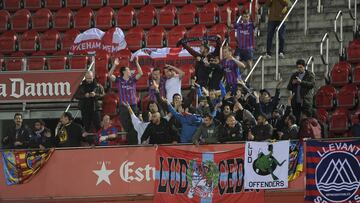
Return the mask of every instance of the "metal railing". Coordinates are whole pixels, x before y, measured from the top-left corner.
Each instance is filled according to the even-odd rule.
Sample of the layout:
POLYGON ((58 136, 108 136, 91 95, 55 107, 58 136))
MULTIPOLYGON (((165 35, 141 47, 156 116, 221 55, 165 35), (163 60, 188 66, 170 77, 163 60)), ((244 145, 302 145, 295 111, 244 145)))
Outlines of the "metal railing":
POLYGON ((304 0, 304 35, 307 35, 308 25, 307 13, 308 1, 306 0, 304 0))
POLYGON ((355 33, 357 29, 357 0, 354 0, 354 14, 352 13, 352 9, 351 0, 348 0, 348 8, 350 16, 354 21, 353 32, 355 33))
POLYGON ((307 71, 310 63, 311 63, 311 70, 314 74, 314 57, 312 56, 310 56, 307 61, 306 63, 306 67, 305 67, 307 71))
POLYGON ((276 74, 275 79, 278 80, 279 78, 279 74, 278 76, 279 70, 278 71, 279 67, 279 32, 281 28, 284 24, 290 14, 298 2, 300 0, 296 0, 293 4, 290 9, 287 13, 284 18, 280 24, 276 29, 276 55, 275 60, 276 70, 276 74))
POLYGON ((339 50, 339 54, 342 55, 343 43, 343 14, 341 10, 339 10, 334 20, 334 30, 335 36, 340 45, 339 50), (340 36, 338 35, 337 30, 337 21, 339 18, 340 16, 340 36))
POLYGON ((322 10, 323 6, 321 0, 318 0, 317 11, 319 13, 321 13, 323 9, 322 10))
POLYGON ((329 71, 329 34, 327 33, 326 32, 321 40, 320 45, 320 56, 323 63, 326 67, 326 76, 328 75, 329 71), (323 47, 323 44, 326 40, 326 55, 324 59, 323 47))
POLYGON ((259 57, 255 63, 247 76, 246 76, 245 81, 246 83, 254 71, 257 66, 260 62, 261 60, 261 89, 264 89, 264 59, 262 55, 260 56, 259 57))

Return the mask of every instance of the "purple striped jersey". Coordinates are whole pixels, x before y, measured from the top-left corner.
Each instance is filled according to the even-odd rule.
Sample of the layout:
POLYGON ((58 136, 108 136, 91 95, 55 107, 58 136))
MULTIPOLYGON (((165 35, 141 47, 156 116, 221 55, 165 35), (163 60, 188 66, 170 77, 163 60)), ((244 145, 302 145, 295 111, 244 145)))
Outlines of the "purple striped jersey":
POLYGON ((240 70, 238 66, 235 62, 236 61, 224 59, 221 62, 221 66, 225 73, 226 83, 229 85, 236 85, 238 82, 238 80, 241 80, 241 75, 240 70))
MULTIPOLYGON (((162 97, 166 97, 166 92, 165 85, 166 79, 165 77, 161 77, 160 80, 159 89, 161 98, 162 97)), ((149 92, 150 100, 153 101, 157 101, 155 96, 156 90, 151 88, 150 86, 151 86, 152 79, 150 79, 148 80, 149 92)))
POLYGON ((236 31, 237 35, 237 40, 239 49, 244 49, 249 50, 249 49, 253 50, 254 48, 254 41, 255 43, 254 36, 254 30, 255 28, 253 22, 249 22, 251 21, 248 22, 234 23, 234 27, 236 31))
POLYGON ((123 77, 117 77, 115 82, 118 88, 119 95, 120 99, 120 104, 128 102, 131 105, 137 104, 136 93, 136 81, 137 83, 136 75, 132 75, 128 80, 124 80, 123 77))

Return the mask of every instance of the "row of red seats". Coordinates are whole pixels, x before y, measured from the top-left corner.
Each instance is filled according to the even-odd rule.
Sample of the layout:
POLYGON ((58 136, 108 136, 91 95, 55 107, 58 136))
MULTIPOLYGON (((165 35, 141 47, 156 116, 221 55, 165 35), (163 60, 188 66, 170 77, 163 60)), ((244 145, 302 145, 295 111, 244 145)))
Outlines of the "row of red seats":
POLYGON ((118 26, 125 30, 135 26, 148 29, 157 24, 166 28, 171 28, 177 25, 183 25, 186 27, 192 27, 195 23, 204 24, 208 26, 212 25, 218 22, 222 23, 226 23, 227 14, 226 9, 231 7, 232 13, 232 21, 235 21, 239 13, 238 4, 232 1, 220 8, 214 3, 208 3, 198 11, 198 8, 192 4, 187 5, 178 11, 174 5, 168 5, 164 7, 158 12, 152 5, 148 5, 141 8, 137 15, 133 6, 127 6, 119 10, 118 14, 110 7, 103 7, 95 13, 91 8, 87 7, 80 9, 75 15, 70 8, 63 8, 59 10, 54 14, 47 8, 38 9, 32 16, 29 10, 25 9, 17 10, 15 14, 11 16, 9 12, 5 10, 0 10, 0 32, 4 32, 11 29, 16 32, 24 32, 30 29, 42 32, 52 28, 62 31, 72 28, 76 28, 80 30, 85 30, 94 27, 105 30, 115 26, 118 26))
MULTIPOLYGON (((58 10, 64 7, 74 10, 82 9, 80 8, 85 7, 89 7, 93 9, 100 9, 101 7, 108 6, 114 8, 120 8, 129 5, 138 8, 142 7, 148 4, 157 7, 162 7, 167 4, 171 4, 177 6, 183 6, 190 3, 197 5, 202 5, 206 4, 209 0, 84 0, 86 1, 78 0, 3 0, 3 9, 10 11, 16 11, 25 8, 31 11, 35 11, 42 8, 47 8, 51 10, 58 10)), ((222 4, 228 2, 228 0, 211 0, 212 3, 222 4)), ((240 4, 244 4, 249 2, 249 0, 236 0, 236 2, 240 4)))
POLYGON ((343 86, 338 92, 333 85, 326 85, 321 87, 317 92, 315 96, 315 104, 317 108, 322 108, 328 110, 330 110, 336 107, 351 109, 355 108, 357 105, 359 100, 358 95, 359 97, 358 90, 359 92, 357 85, 353 83, 343 86))

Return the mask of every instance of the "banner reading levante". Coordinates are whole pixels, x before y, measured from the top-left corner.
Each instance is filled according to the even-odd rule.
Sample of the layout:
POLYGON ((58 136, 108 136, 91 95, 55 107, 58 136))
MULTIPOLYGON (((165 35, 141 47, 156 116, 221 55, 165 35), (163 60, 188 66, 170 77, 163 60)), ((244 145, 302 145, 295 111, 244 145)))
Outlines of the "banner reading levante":
POLYGON ((327 203, 328 202, 360 202, 360 154, 360 140, 354 141, 338 141, 334 142, 324 141, 319 141, 311 140, 306 143, 306 164, 307 162, 306 171, 306 195, 305 200, 315 202, 327 203))
POLYGON ((244 190, 243 186, 244 180, 244 147, 234 150, 223 152, 209 152, 203 153, 186 151, 168 147, 159 147, 156 153, 156 170, 154 190, 154 202, 158 203, 169 202, 173 203, 180 202, 224 202, 228 203, 247 202, 259 203, 264 201, 264 191, 244 190))
POLYGON ((11 150, 6 150, 2 152, 3 167, 6 181, 7 185, 11 185, 20 184, 24 183, 30 180, 45 164, 51 156, 55 149, 50 149, 48 150, 19 150, 15 151, 11 150))
POLYGON ((246 157, 245 168, 245 189, 265 189, 286 188, 288 187, 289 149, 289 140, 286 141, 281 141, 273 143, 265 142, 246 142, 245 157, 246 157))

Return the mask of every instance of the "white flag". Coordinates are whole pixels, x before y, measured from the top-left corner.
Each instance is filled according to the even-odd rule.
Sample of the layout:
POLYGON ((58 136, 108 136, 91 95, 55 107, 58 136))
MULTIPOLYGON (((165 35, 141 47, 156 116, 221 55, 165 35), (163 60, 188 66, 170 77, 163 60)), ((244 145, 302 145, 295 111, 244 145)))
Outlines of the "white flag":
POLYGON ((272 143, 270 142, 246 142, 245 155, 245 174, 244 178, 245 182, 245 189, 264 189, 287 188, 288 184, 289 148, 289 140, 285 141, 281 141, 272 143))

